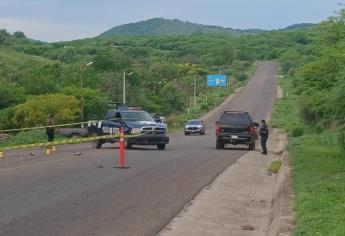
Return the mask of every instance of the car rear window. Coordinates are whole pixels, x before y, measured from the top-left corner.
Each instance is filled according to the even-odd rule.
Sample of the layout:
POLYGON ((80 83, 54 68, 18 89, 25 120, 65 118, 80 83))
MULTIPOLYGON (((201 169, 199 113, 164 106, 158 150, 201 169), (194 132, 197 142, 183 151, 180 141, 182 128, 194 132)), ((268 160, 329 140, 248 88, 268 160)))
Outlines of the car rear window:
POLYGON ((221 117, 219 122, 222 124, 231 125, 242 126, 251 125, 251 120, 250 116, 246 113, 223 113, 221 117))

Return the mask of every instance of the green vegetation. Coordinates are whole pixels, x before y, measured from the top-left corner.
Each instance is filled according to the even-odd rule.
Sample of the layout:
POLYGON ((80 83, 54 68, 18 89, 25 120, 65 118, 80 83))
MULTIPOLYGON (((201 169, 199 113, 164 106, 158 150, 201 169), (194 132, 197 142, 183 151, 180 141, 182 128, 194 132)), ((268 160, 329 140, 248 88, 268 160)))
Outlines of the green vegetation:
POLYGON ((270 173, 274 173, 277 174, 279 171, 281 167, 282 163, 282 161, 278 160, 276 160, 272 162, 269 167, 268 170, 270 173))
POLYGON ((295 235, 345 235, 345 217, 344 213, 345 207, 344 203, 345 189, 345 158, 340 155, 339 148, 335 134, 326 132, 322 134, 310 134, 290 140, 289 151, 292 159, 294 171, 294 185, 296 193, 297 226, 295 231, 295 235))
MULTIPOLYGON (((343 213, 345 210, 344 200, 345 192, 345 159, 344 150, 340 143, 344 142, 344 137, 339 136, 333 131, 320 131, 319 126, 302 125, 299 110, 300 103, 297 95, 293 93, 293 88, 289 86, 293 80, 292 78, 283 78, 281 83, 286 93, 290 94, 283 99, 277 101, 273 115, 272 124, 287 131, 289 135, 289 144, 288 149, 293 169, 293 175, 296 198, 297 224, 294 235, 298 236, 317 235, 345 235, 345 218, 343 213), (304 127, 303 130, 304 135, 294 135, 294 131, 296 127, 304 127)), ((269 169, 273 169, 272 164, 269 169)))
POLYGON ((274 59, 292 48, 299 48, 308 43, 312 30, 277 32, 271 32, 258 35, 245 35, 238 37, 234 37, 228 34, 201 34, 185 36, 121 36, 106 38, 98 38, 55 43, 45 43, 29 40, 20 32, 12 35, 3 30, 0 33, 0 85, 0 99, 0 129, 7 129, 43 125, 44 118, 51 113, 55 114, 58 123, 79 121, 82 94, 84 98, 84 119, 102 119, 102 113, 100 104, 109 101, 122 101, 122 85, 123 71, 132 72, 127 78, 127 103, 131 106, 140 106, 151 112, 158 112, 164 116, 168 116, 172 126, 182 123, 188 118, 188 109, 191 116, 198 116, 208 111, 218 104, 235 88, 246 82, 252 73, 254 61, 264 59, 274 59), (208 99, 206 102, 206 75, 220 72, 229 75, 231 87, 226 89, 208 89, 207 94, 208 99), (58 114, 60 108, 51 108, 57 105, 46 100, 53 96, 73 96, 76 100, 71 99, 73 105, 61 112, 65 115, 58 114), (197 107, 193 108, 193 86, 195 78, 197 86, 197 107), (83 93, 79 86, 83 80, 83 93), (91 65, 85 66, 89 61, 95 62, 91 65))
POLYGON ((344 203, 345 197, 345 146, 344 123, 345 111, 344 107, 345 69, 344 65, 345 59, 345 37, 345 10, 339 12, 339 14, 320 24, 315 30, 315 34, 307 46, 299 49, 293 48, 280 55, 282 73, 286 76, 279 81, 284 90, 285 97, 277 101, 272 119, 272 126, 284 129, 289 135, 289 144, 288 148, 293 168, 293 174, 296 197, 297 224, 294 235, 298 236, 317 235, 345 235, 345 207, 344 203))
MULTIPOLYGON (((46 129, 38 129, 40 130, 35 130, 23 131, 13 134, 10 135, 10 138, 1 141, 0 144, 0 148, 7 147, 12 147, 18 145, 24 145, 42 143, 47 143, 46 129)), ((57 134, 56 133, 54 141, 61 141, 66 139, 66 138, 57 134)))
POLYGON ((154 18, 147 20, 118 26, 111 29, 101 34, 99 37, 107 37, 129 35, 181 35, 204 34, 230 34, 235 35, 248 34, 259 33, 266 32, 263 30, 254 29, 250 30, 240 30, 215 26, 204 25, 195 23, 185 22, 176 19, 172 20, 161 18, 154 18))

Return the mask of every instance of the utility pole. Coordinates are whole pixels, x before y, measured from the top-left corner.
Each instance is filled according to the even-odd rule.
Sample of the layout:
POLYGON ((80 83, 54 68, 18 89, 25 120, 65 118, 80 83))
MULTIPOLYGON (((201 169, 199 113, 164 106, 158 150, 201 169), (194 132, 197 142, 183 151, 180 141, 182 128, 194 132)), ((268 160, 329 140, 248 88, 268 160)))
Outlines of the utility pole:
POLYGON ((126 73, 126 69, 124 69, 123 74, 123 104, 126 104, 126 75, 130 76, 131 74, 132 76, 133 72, 131 72, 127 74, 126 73))
MULTIPOLYGON (((83 68, 87 69, 86 68, 94 63, 92 60, 91 62, 90 62, 86 64, 80 64, 79 67, 79 71, 80 89, 80 118, 82 123, 84 120, 84 103, 85 105, 84 96, 83 79, 83 74, 82 76, 83 68)), ((81 126, 83 129, 84 124, 82 124, 81 126)))
POLYGON ((194 108, 196 108, 196 89, 197 91, 196 86, 196 77, 194 77, 194 108))
POLYGON ((126 104, 126 69, 124 69, 123 74, 123 104, 126 104))
POLYGON ((82 123, 84 120, 84 97, 83 84, 82 69, 83 65, 81 64, 80 64, 79 68, 79 72, 80 88, 80 119, 82 123))

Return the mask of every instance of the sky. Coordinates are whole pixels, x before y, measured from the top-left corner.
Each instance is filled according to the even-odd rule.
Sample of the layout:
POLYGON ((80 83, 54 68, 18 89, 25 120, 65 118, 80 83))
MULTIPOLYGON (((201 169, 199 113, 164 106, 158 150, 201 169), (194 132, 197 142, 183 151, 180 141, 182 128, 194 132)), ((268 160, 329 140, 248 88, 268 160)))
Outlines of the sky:
POLYGON ((123 24, 132 23, 157 17, 161 17, 169 19, 178 19, 195 23, 242 29, 249 29, 256 28, 269 30, 283 28, 296 23, 318 23, 335 14, 341 7, 339 3, 345 4, 345 0, 127 0, 123 1, 115 0, 0 0, 0 29, 5 29, 9 32, 21 31, 25 33, 27 37, 48 42, 52 42, 94 37, 111 28, 123 24))

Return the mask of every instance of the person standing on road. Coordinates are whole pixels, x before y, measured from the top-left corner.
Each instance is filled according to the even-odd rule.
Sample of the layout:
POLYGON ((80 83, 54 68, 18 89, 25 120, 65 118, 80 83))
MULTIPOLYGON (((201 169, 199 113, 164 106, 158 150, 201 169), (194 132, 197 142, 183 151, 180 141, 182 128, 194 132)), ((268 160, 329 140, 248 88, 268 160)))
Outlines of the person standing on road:
POLYGON ((267 145, 266 145, 267 143, 269 131, 267 124, 266 126, 266 122, 265 120, 261 120, 261 124, 259 132, 261 138, 262 154, 267 155, 267 145))
POLYGON ((55 124, 55 120, 53 115, 50 115, 46 122, 47 127, 48 126, 46 129, 46 133, 48 137, 48 142, 53 142, 55 137, 55 131, 54 127, 49 127, 50 126, 54 126, 55 124))

